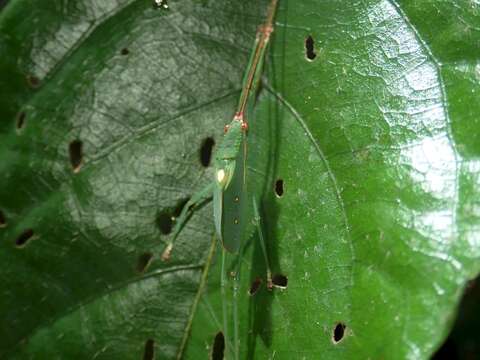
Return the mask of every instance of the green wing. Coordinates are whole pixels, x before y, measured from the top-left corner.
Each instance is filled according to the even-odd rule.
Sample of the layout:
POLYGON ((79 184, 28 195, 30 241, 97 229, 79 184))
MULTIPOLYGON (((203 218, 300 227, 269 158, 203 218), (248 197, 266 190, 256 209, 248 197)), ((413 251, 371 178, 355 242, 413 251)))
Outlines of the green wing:
MULTIPOLYGON (((245 155, 243 151, 240 151, 235 161, 235 170, 230 185, 221 193, 222 205, 218 205, 221 209, 221 223, 220 232, 223 246, 227 251, 236 253, 237 252, 247 236, 247 228, 250 222, 248 203, 246 199, 248 195, 246 177, 245 155)), ((244 145, 246 136, 243 136, 243 143, 244 145)))

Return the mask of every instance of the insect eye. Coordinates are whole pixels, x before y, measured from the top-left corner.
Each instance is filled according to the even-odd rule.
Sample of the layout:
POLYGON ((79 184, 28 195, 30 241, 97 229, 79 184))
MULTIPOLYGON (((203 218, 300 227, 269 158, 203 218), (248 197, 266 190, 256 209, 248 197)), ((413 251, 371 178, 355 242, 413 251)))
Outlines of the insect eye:
POLYGON ((225 170, 221 169, 219 171, 218 169, 216 176, 217 174, 217 181, 220 183, 224 182, 226 176, 224 175, 226 175, 225 170))
POLYGON ((229 160, 230 161, 226 161, 221 165, 222 167, 221 168, 217 168, 215 176, 217 182, 220 187, 224 190, 228 187, 232 179, 234 173, 235 167, 235 161, 229 160))

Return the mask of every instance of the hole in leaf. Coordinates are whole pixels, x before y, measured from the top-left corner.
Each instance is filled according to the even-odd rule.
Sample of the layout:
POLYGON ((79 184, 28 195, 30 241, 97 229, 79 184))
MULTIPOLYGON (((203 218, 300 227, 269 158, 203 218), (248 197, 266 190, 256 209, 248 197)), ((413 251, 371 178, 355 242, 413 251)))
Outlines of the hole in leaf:
POLYGON ((122 54, 120 55, 128 55, 130 52, 128 48, 123 48, 120 53, 122 54))
POLYGON ((225 342, 224 335, 222 332, 218 332, 215 337, 213 343, 211 356, 211 360, 223 360, 224 358, 225 342))
POLYGON ((335 327, 333 333, 333 342, 336 344, 340 342, 344 337, 345 333, 346 325, 342 323, 338 323, 335 327))
POLYGON ((278 288, 285 289, 286 289, 288 284, 288 280, 287 276, 280 274, 274 274, 272 278, 272 285, 278 288))
POLYGON ((215 144, 215 140, 211 137, 207 137, 203 142, 200 149, 200 159, 202 166, 207 167, 210 165, 212 155, 212 151, 215 144))
POLYGON ((37 77, 31 74, 27 76, 27 82, 30 87, 35 89, 39 87, 40 85, 40 79, 37 77))
POLYGON ((0 10, 4 8, 6 6, 9 1, 10 0, 0 0, 0 10))
POLYGON ((153 339, 148 339, 145 343, 144 353, 143 360, 153 360, 155 356, 155 348, 154 350, 155 343, 153 339))
POLYGON ((316 57, 317 55, 315 51, 315 47, 314 40, 312 36, 308 36, 305 41, 305 54, 306 58, 310 61, 313 61, 316 57))
POLYGON ((82 164, 83 156, 82 149, 83 145, 81 141, 79 140, 75 140, 70 143, 69 148, 70 161, 74 172, 77 173, 80 169, 82 164))
POLYGON ((171 215, 169 212, 163 211, 165 212, 160 213, 157 218, 157 224, 160 230, 160 231, 163 235, 167 235, 171 233, 173 225, 173 220, 171 215))
POLYGON ((25 124, 26 114, 23 110, 22 112, 18 113, 16 120, 16 126, 17 130, 21 130, 24 126, 25 124))
POLYGON ((278 179, 275 183, 275 193, 278 198, 282 197, 284 193, 284 181, 282 179, 278 179))
POLYGON ((174 219, 175 218, 179 217, 183 209, 186 205, 190 199, 191 198, 188 198, 180 200, 178 204, 175 208, 172 215, 173 215, 174 219))
POLYGON ((160 9, 158 8, 167 9, 169 8, 167 0, 154 0, 153 5, 155 9, 160 9))
POLYGON ((6 218, 3 212, 0 209, 0 228, 5 227, 7 223, 6 220, 6 218))
POLYGON ((252 296, 256 294, 260 288, 262 283, 262 279, 259 277, 257 277, 252 283, 249 290, 249 295, 252 296))
POLYGON ((137 266, 137 270, 139 273, 143 273, 147 269, 150 264, 154 254, 147 252, 139 256, 137 266))
POLYGON ((32 229, 28 229, 26 230, 18 236, 15 242, 17 247, 22 247, 26 245, 29 240, 33 237, 34 233, 32 229))
POLYGON ((167 209, 158 214, 157 219, 157 225, 163 235, 167 235, 171 233, 175 221, 177 217, 179 217, 187 203, 189 202, 190 198, 186 198, 178 201, 177 205, 173 208, 167 209))

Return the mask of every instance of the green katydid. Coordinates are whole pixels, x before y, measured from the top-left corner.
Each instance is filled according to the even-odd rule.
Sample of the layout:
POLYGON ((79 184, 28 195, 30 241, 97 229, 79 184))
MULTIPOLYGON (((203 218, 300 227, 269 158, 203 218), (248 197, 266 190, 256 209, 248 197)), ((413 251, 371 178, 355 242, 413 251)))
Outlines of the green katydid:
MULTIPOLYGON (((263 69, 263 65, 267 48, 273 28, 273 22, 276 11, 278 0, 271 0, 266 20, 257 33, 254 48, 248 64, 237 110, 233 119, 225 128, 225 133, 222 141, 214 155, 214 164, 215 176, 214 181, 201 191, 193 195, 183 208, 173 230, 172 239, 167 245, 162 255, 164 261, 169 259, 176 239, 190 217, 193 211, 213 197, 214 221, 217 237, 221 240, 223 247, 222 256, 221 293, 224 300, 222 304, 223 320, 223 334, 226 341, 226 354, 232 354, 234 359, 239 359, 239 334, 236 303, 237 299, 237 286, 234 286, 233 313, 234 326, 233 347, 229 342, 226 304, 225 251, 234 252, 240 252, 240 259, 242 255, 243 240, 246 234, 245 225, 237 226, 239 221, 236 217, 231 224, 225 224, 226 212, 236 207, 231 204, 239 201, 239 196, 225 198, 225 193, 236 176, 236 184, 240 184, 242 196, 248 198, 246 186, 246 167, 247 137, 248 125, 246 117, 247 106, 251 109, 254 105, 263 69), (224 201, 229 201, 228 206, 224 206, 224 201), (241 163, 237 164, 238 158, 242 158, 241 163)), ((253 209, 253 221, 257 227, 266 263, 268 288, 272 289, 272 278, 266 248, 261 230, 260 217, 256 199, 252 195, 253 209)), ((239 217, 248 217, 245 207, 249 200, 241 202, 239 217)), ((236 282, 239 282, 239 269, 241 261, 239 259, 235 273, 236 282)))
MULTIPOLYGON (((174 243, 180 232, 191 215, 193 211, 213 197, 214 219, 216 233, 226 251, 237 253, 242 245, 240 240, 242 236, 224 236, 224 210, 224 194, 236 174, 237 160, 243 150, 243 185, 246 185, 246 166, 245 162, 247 146, 246 142, 248 126, 245 116, 247 105, 255 102, 256 95, 262 74, 264 61, 267 48, 273 28, 273 22, 276 11, 278 0, 271 0, 268 10, 266 20, 257 33, 254 48, 248 64, 237 110, 233 119, 225 128, 225 133, 222 141, 215 153, 214 157, 215 179, 205 188, 191 197, 184 207, 180 215, 177 219, 173 230, 172 239, 167 245, 162 255, 162 260, 166 261, 170 258, 174 243)), ((254 220, 259 228, 259 216, 255 199, 253 199, 254 205, 254 220)), ((267 263, 267 283, 271 289, 271 273, 267 263)), ((266 252, 264 243, 261 248, 266 252)), ((262 242, 264 237, 260 236, 262 242)))

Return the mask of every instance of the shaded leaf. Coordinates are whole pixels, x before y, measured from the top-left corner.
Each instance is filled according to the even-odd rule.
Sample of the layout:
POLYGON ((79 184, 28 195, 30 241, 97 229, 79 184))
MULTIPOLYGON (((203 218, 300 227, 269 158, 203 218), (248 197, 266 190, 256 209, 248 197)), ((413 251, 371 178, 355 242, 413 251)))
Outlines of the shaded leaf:
POLYGON ((162 214, 177 216, 177 208, 208 180, 212 173, 200 162, 200 150, 205 139, 220 136, 223 126, 233 115, 243 71, 264 6, 263 2, 171 1, 168 9, 155 9, 151 1, 50 1, 12 0, 0 13, 0 80, 0 209, 7 226, 0 228, 2 293, 0 304, 3 319, 0 328, 0 358, 85 358, 110 359, 150 357, 153 352, 157 358, 175 358, 181 350, 201 280, 213 233, 210 207, 205 207, 193 217, 179 239, 170 263, 161 263, 160 255, 171 233, 160 225, 162 214), (24 236, 26 229, 32 229, 32 236, 24 236), (23 246, 15 243, 20 238, 23 246))

